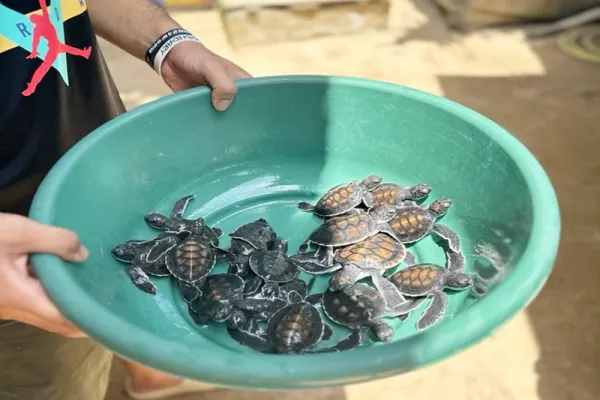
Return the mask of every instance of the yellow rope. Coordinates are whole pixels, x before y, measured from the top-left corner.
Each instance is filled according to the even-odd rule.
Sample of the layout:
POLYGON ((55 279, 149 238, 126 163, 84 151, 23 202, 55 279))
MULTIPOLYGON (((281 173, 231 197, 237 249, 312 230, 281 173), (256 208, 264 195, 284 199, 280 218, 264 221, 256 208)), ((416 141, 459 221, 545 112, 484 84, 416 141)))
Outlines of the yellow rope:
POLYGON ((600 25, 587 25, 570 29, 562 33, 558 38, 558 47, 564 52, 578 59, 594 63, 600 63, 600 25))

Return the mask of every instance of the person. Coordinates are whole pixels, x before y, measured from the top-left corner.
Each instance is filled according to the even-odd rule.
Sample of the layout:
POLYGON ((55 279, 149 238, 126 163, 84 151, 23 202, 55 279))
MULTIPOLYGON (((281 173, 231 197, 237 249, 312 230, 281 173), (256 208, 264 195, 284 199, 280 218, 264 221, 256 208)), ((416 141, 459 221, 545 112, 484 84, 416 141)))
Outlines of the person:
MULTIPOLYGON (((238 91, 234 80, 251 77, 245 70, 214 53, 176 23, 163 8, 148 0, 86 0, 37 0, 0 0, 0 400, 102 400, 105 395, 112 356, 109 351, 89 339, 60 313, 50 300, 28 264, 29 255, 33 253, 51 253, 75 263, 85 261, 89 254, 75 232, 59 227, 48 226, 26 218, 32 197, 44 176, 61 155, 94 129, 125 111, 96 40, 97 34, 153 67, 174 92, 200 85, 207 85, 212 89, 211 103, 219 111, 225 111, 238 91)), ((207 390, 209 386, 161 373, 135 363, 121 360, 128 372, 126 388, 131 397, 142 399, 158 399, 185 392, 207 390)))

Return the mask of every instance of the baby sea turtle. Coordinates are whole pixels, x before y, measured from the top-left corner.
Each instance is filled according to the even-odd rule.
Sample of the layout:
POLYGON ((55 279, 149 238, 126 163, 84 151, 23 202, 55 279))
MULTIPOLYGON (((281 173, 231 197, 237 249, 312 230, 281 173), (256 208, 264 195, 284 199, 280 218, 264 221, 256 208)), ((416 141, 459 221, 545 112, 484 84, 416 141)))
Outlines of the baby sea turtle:
POLYGON ((194 284, 190 284, 181 280, 177 280, 179 287, 181 293, 184 300, 188 303, 190 303, 197 298, 202 294, 201 290, 199 288, 205 284, 203 280, 198 281, 194 284))
POLYGON ((403 315, 407 314, 419 307, 424 300, 422 299, 416 299, 408 301, 393 309, 387 309, 383 298, 377 290, 365 284, 358 283, 349 288, 342 291, 334 292, 330 291, 326 292, 322 295, 322 304, 324 312, 330 319, 339 324, 350 328, 354 330, 360 330, 363 328, 370 328, 380 341, 388 342, 393 338, 394 330, 381 318, 403 315))
POLYGON ((435 222, 437 218, 441 217, 446 214, 452 203, 450 199, 446 198, 442 198, 434 201, 429 206, 423 205, 419 206, 415 205, 402 206, 397 209, 397 214, 388 222, 392 229, 395 235, 401 242, 406 244, 417 242, 432 232, 436 234, 447 241, 450 249, 455 252, 459 252, 461 244, 460 239, 457 234, 445 225, 435 222))
POLYGON ((417 323, 416 327, 419 330, 424 329, 432 325, 436 322, 443 316, 447 306, 448 300, 448 296, 443 291, 444 287, 455 290, 463 290, 473 286, 473 279, 467 274, 460 272, 464 269, 465 263, 465 259, 464 254, 449 250, 446 252, 447 260, 447 264, 446 268, 433 264, 424 263, 410 266, 393 274, 389 279, 398 289, 403 295, 411 297, 432 297, 432 300, 417 323))
POLYGON ((385 183, 380 185, 372 191, 373 199, 373 207, 377 208, 387 205, 401 205, 407 200, 412 201, 419 200, 429 195, 432 190, 431 186, 423 183, 408 187, 404 187, 393 183, 385 183))
POLYGON ((379 233, 361 242, 339 249, 335 255, 334 261, 341 268, 330 280, 330 290, 337 291, 347 289, 363 278, 370 277, 384 299, 388 307, 394 308, 406 301, 396 287, 383 277, 383 273, 388 269, 396 266, 404 261, 407 251, 404 245, 385 233, 379 233))
POLYGON ((224 258, 226 253, 209 242, 204 240, 203 236, 197 235, 190 235, 179 243, 168 255, 166 259, 166 266, 174 277, 182 281, 192 284, 206 277, 212 270, 218 258, 224 258))
POLYGON ((328 190, 314 206, 306 202, 300 202, 297 207, 304 211, 312 211, 317 215, 325 217, 329 217, 343 214, 363 203, 369 208, 372 206, 373 198, 371 191, 379 185, 382 180, 380 176, 373 175, 366 178, 361 181, 355 180, 344 184, 338 185, 328 190))
POLYGON ((259 251, 252 254, 249 259, 249 264, 252 271, 266 282, 289 282, 298 276, 300 272, 296 265, 287 255, 287 241, 280 238, 277 242, 276 247, 272 250, 259 251))
POLYGON ((264 218, 259 218, 259 219, 241 226, 228 235, 232 240, 235 239, 243 241, 251 245, 255 250, 263 250, 267 249, 268 244, 275 239, 277 236, 274 230, 264 218))
POLYGON ((158 276, 168 276, 170 271, 165 266, 165 260, 170 251, 176 247, 181 240, 187 236, 187 233, 175 235, 164 233, 154 239, 148 240, 131 240, 118 245, 111 249, 111 253, 115 259, 126 264, 126 272, 133 284, 141 290, 150 294, 155 294, 159 291, 149 279, 147 274, 158 276))
POLYGON ((311 233, 307 240, 300 247, 298 252, 306 252, 311 243, 324 247, 326 248, 325 265, 329 265, 333 263, 333 248, 345 246, 360 242, 380 232, 386 233, 396 240, 400 241, 388 223, 393 218, 396 213, 396 206, 384 206, 367 212, 333 218, 325 222, 319 227, 311 233))
POLYGON ((171 232, 176 232, 187 231, 193 234, 203 236, 217 247, 219 244, 219 238, 223 233, 220 228, 212 227, 207 226, 203 218, 199 218, 194 220, 185 219, 183 216, 190 201, 195 198, 195 195, 188 195, 178 200, 174 205, 170 214, 170 218, 160 213, 153 213, 147 214, 144 218, 148 225, 155 229, 171 232))
POLYGON ((202 295, 190 303, 191 307, 195 312, 207 315, 214 321, 219 322, 227 321, 231 317, 235 302, 243 298, 244 281, 239 277, 232 274, 215 274, 207 277, 204 285, 202 289, 202 295))

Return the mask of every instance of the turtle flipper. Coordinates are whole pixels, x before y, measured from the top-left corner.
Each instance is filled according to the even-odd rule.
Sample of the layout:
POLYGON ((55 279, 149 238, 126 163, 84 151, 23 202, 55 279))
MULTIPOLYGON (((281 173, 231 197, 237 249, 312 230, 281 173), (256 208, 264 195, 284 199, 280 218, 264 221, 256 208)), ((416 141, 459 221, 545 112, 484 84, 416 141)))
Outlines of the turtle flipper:
POLYGON ((463 270, 465 266, 465 262, 466 262, 464 254, 461 252, 446 251, 447 261, 447 269, 454 272, 458 272, 463 270))
POLYGON ((363 202, 368 209, 372 208, 374 204, 374 194, 369 191, 365 191, 362 198, 363 202))
POLYGON ((407 266, 411 266, 416 264, 416 257, 414 253, 408 250, 406 251, 406 255, 403 261, 403 263, 407 265, 407 266))
POLYGON ((200 294, 199 290, 195 286, 185 282, 181 281, 178 280, 178 283, 181 294, 184 300, 189 303, 198 298, 200 294))
POLYGON ((246 279, 245 278, 244 291, 244 296, 251 296, 257 294, 260 290, 262 286, 263 282, 261 278, 257 276, 253 276, 246 279))
POLYGON ((275 346, 271 343, 263 330, 258 325, 256 329, 253 328, 246 330, 227 328, 230 337, 240 344, 252 348, 252 349, 262 353, 271 354, 277 353, 275 346))
POLYGON ((211 319, 208 315, 195 311, 189 304, 188 306, 188 312, 194 323, 200 326, 206 326, 212 321, 211 319))
POLYGON ((317 294, 313 294, 306 297, 305 301, 314 306, 317 307, 321 305, 323 294, 321 293, 315 293, 317 294))
POLYGON ((321 340, 325 340, 324 341, 331 339, 333 332, 332 328, 328 325, 324 323, 323 326, 323 334, 321 338, 321 340))
POLYGON ((279 310, 287 305, 287 301, 278 298, 270 299, 249 298, 236 301, 234 305, 236 307, 251 317, 258 320, 267 321, 279 310))
POLYGON ((302 202, 298 203, 298 208, 303 211, 314 211, 315 208, 316 207, 311 204, 307 202, 302 202))
POLYGON ((408 300, 396 307, 392 309, 388 309, 383 315, 387 317, 405 317, 400 319, 402 320, 408 318, 409 313, 421 306, 425 300, 425 296, 420 298, 412 298, 408 300))
POLYGON ((394 284, 382 276, 383 271, 374 271, 371 275, 372 282, 382 296, 388 308, 395 308, 402 304, 406 302, 405 298, 394 284))
POLYGON ((307 240, 301 244, 298 249, 299 254, 300 253, 304 253, 308 252, 310 245, 310 240, 307 240))
POLYGON ((211 227, 212 231, 214 232, 216 236, 220 238, 223 234, 223 230, 219 228, 215 227, 211 227))
POLYGON ((335 345, 318 350, 313 351, 310 353, 322 353, 329 352, 344 351, 353 349, 359 346, 363 343, 364 339, 364 334, 362 329, 358 328, 357 329, 353 329, 351 333, 350 333, 335 344, 335 345))
POLYGON ((322 264, 320 260, 315 256, 316 252, 308 252, 306 253, 298 253, 290 256, 290 260, 302 271, 314 275, 320 275, 336 271, 341 267, 338 265, 328 267, 322 264))
POLYGON ((382 320, 380 319, 372 322, 370 326, 371 329, 378 339, 384 342, 390 342, 394 335, 394 331, 391 326, 390 326, 382 320))
POLYGON ((136 287, 145 292, 154 295, 159 292, 155 285, 151 282, 146 274, 142 269, 142 268, 135 264, 126 264, 126 272, 132 282, 136 287))
POLYGON ((419 320, 416 325, 417 330, 421 330, 426 328, 434 324, 443 316, 447 306, 448 301, 448 297, 442 290, 437 290, 432 293, 432 299, 430 303, 419 320))
POLYGON ((168 252, 178 245, 178 239, 174 236, 167 236, 159 239, 155 241, 155 242, 143 258, 144 261, 148 263, 154 263, 165 257, 168 252))
POLYGON ((184 197, 175 202, 175 203, 171 211, 170 217, 173 219, 182 219, 186 209, 190 201, 196 197, 192 194, 184 197))
POLYGON ((443 224, 437 223, 432 226, 432 232, 436 233, 439 236, 446 241, 450 250, 456 253, 460 252, 461 245, 461 241, 457 233, 452 230, 443 224))

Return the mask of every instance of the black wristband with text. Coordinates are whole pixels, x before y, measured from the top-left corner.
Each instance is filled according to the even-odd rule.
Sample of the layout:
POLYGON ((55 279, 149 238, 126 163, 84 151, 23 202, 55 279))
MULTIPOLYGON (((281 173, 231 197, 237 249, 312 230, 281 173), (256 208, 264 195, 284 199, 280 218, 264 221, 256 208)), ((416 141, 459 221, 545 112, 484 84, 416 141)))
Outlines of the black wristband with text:
POLYGON ((181 28, 175 28, 177 29, 172 29, 166 32, 157 39, 147 50, 145 59, 148 65, 153 69, 156 69, 154 64, 156 56, 164 44, 174 37, 183 35, 188 36, 193 36, 190 32, 185 29, 181 28))

